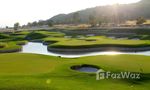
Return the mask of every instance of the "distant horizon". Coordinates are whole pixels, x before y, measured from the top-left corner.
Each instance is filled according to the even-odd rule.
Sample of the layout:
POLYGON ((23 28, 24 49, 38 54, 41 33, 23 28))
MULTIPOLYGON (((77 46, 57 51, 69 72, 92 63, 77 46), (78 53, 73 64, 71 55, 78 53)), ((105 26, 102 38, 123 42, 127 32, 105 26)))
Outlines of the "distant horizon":
POLYGON ((134 3, 142 0, 108 0, 110 1, 102 0, 92 0, 84 1, 86 0, 79 1, 79 0, 74 1, 70 0, 61 0, 63 1, 57 0, 53 1, 45 0, 20 0, 15 0, 9 1, 11 0, 6 0, 4 1, 0 1, 0 10, 2 14, 0 14, 0 28, 5 27, 7 26, 12 27, 14 23, 18 22, 22 25, 27 24, 29 22, 31 22, 41 20, 45 20, 50 18, 56 15, 61 14, 66 14, 77 11, 82 10, 88 8, 99 6, 109 5, 116 4, 125 4, 134 3), (80 2, 80 5, 79 3, 80 2))

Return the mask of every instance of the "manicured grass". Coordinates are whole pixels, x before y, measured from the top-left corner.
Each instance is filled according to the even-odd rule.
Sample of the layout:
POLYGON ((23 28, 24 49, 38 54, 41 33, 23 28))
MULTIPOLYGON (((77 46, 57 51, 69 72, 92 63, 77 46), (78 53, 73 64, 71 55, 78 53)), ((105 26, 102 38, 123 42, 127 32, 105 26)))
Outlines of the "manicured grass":
MULTIPOLYGON (((150 57, 148 56, 125 55, 115 55, 105 56, 107 55, 98 56, 86 57, 70 59, 64 58, 32 54, 13 53, 11 54, 0 54, 0 90, 108 90, 112 89, 119 90, 149 90, 150 88, 149 83, 150 85, 150 57), (139 80, 134 80, 120 79, 118 80, 108 79, 96 81, 96 77, 94 73, 84 73, 76 71, 70 69, 71 66, 78 65, 82 64, 95 65, 107 71, 115 72, 126 71, 142 73, 142 78, 139 80)), ((49 45, 49 47, 58 47, 75 48, 92 47, 96 47, 100 45, 115 45, 134 46, 132 47, 141 46, 145 46, 150 45, 150 40, 121 40, 117 39, 117 40, 109 38, 103 36, 99 36, 80 38, 64 38, 64 34, 56 32, 40 31, 36 31, 31 33, 29 32, 17 32, 13 34, 8 35, 9 37, 1 39, 0 46, 0 50, 8 50, 21 49, 21 45, 28 42, 23 39, 27 36, 32 39, 39 39, 46 42, 51 41, 56 43, 49 45)))
POLYGON ((31 32, 33 33, 29 33, 26 37, 26 39, 32 40, 36 39, 39 39, 47 37, 47 35, 42 33, 36 32, 31 32))
MULTIPOLYGON (((58 48, 82 48, 97 47, 110 46, 127 47, 139 47, 150 46, 150 40, 125 40, 113 39, 103 36, 94 36, 81 38, 77 37, 71 38, 65 38, 64 36, 65 34, 58 32, 41 31, 34 31, 30 32, 24 31, 22 32, 17 32, 9 35, 5 35, 5 36, 9 36, 9 38, 5 38, 0 40, 2 42, 3 42, 20 41, 28 39, 29 40, 35 40, 47 42, 52 42, 54 43, 50 43, 49 47, 58 48)), ((147 36, 143 36, 143 38, 148 38, 147 36)))
POLYGON ((137 38, 143 40, 150 40, 150 35, 136 35, 134 36, 128 37, 132 39, 133 38, 137 38))
POLYGON ((17 33, 5 34, 0 34, 3 35, 3 39, 0 39, 0 53, 5 53, 16 52, 21 51, 22 46, 19 45, 23 45, 27 43, 27 40, 25 40, 25 35, 26 37, 27 32, 21 32, 23 33, 19 32, 15 32, 17 33), (4 37, 5 35, 5 39, 4 37))
POLYGON ((20 51, 22 47, 21 45, 25 45, 28 41, 24 40, 25 41, 13 41, 9 42, 11 41, 7 42, 0 42, 0 52, 3 53, 16 52, 20 51))
POLYGON ((0 48, 4 48, 6 45, 6 43, 4 43, 0 42, 0 48))
POLYGON ((44 32, 47 33, 49 36, 54 37, 61 37, 65 36, 65 34, 60 32, 44 32))
POLYGON ((25 54, 21 54, 17 53, 19 54, 1 54, 0 57, 0 63, 1 61, 0 70, 0 75, 6 74, 7 75, 12 75, 21 74, 25 75, 28 74, 26 75, 30 74, 28 75, 34 74, 47 73, 51 71, 55 65, 56 62, 58 61, 52 60, 54 58, 55 59, 57 58, 51 57, 51 60, 49 60, 49 58, 45 56, 39 55, 25 54), (18 68, 19 67, 21 68, 18 68))
POLYGON ((150 70, 149 68, 150 64, 150 57, 146 56, 123 55, 107 56, 98 56, 86 57, 70 59, 49 56, 30 54, 12 53, 14 54, 0 54, 0 89, 5 90, 58 90, 108 90, 112 89, 119 90, 149 90, 150 88, 149 84, 150 82, 150 74, 149 76, 150 70), (100 67, 106 71, 110 71, 115 72, 123 71, 140 72, 146 75, 140 80, 126 80, 122 79, 118 80, 108 79, 97 81, 94 79, 96 78, 94 73, 84 73, 76 71, 70 69, 71 66, 75 65, 79 65, 82 64, 87 64, 96 65, 100 67))
POLYGON ((7 42, 16 41, 20 41, 25 40, 26 35, 30 32, 25 31, 27 32, 24 31, 22 32, 17 32, 8 34, 1 34, 0 36, 0 42, 7 42), (3 37, 1 37, 1 35, 3 35, 3 37), (5 36, 5 37, 4 38, 4 36, 5 36))
POLYGON ((22 44, 26 42, 27 41, 21 41, 23 42, 19 41, 17 42, 11 42, 5 43, 7 42, 3 43, 5 46, 1 48, 0 47, 0 52, 6 52, 4 53, 11 52, 15 52, 21 50, 21 46, 19 46, 22 44), (17 46, 17 44, 18 44, 18 45, 17 46), (19 44, 20 44, 20 45, 19 45, 19 44))
POLYGON ((26 35, 30 33, 29 31, 20 31, 18 32, 17 32, 13 35, 26 35))
POLYGON ((0 39, 5 39, 9 38, 9 35, 0 33, 0 39))
MULTIPOLYGON (((14 53, 10 54, 0 54, 0 90, 112 90, 150 90, 150 68, 149 70, 150 64, 150 57, 148 56, 125 55, 113 55, 107 56, 107 55, 87 57, 77 58, 71 59, 56 57, 41 55, 33 54, 14 53), (116 72, 125 71, 135 72, 142 73, 142 77, 140 80, 122 79, 117 80, 109 79, 101 80, 96 82, 96 75, 93 73, 84 73, 76 71, 70 69, 71 66, 78 65, 83 64, 95 65, 106 71, 116 72)), ((0 50, 8 50, 21 49, 21 45, 27 43, 26 39, 34 40, 38 39, 46 42, 51 41, 56 43, 49 45, 49 47, 66 48, 79 48, 94 47, 108 45, 137 47, 140 46, 150 46, 150 40, 121 40, 117 39, 117 40, 109 38, 102 36, 97 36, 81 38, 64 38, 64 33, 55 32, 41 31, 37 31, 31 32, 26 31, 22 32, 18 32, 11 34, 3 34, 4 37, 0 40, 0 50)))
POLYGON ((63 37, 65 34, 59 32, 55 32, 43 31, 36 31, 29 33, 26 37, 27 39, 32 40, 36 39, 40 39, 48 37, 63 37))
POLYGON ((46 37, 48 38, 44 38, 43 41, 47 42, 48 41, 53 41, 58 42, 71 40, 72 39, 68 39, 63 37, 46 37))
POLYGON ((15 45, 24 45, 28 43, 28 41, 27 40, 24 40, 20 41, 13 41, 17 44, 15 45))
POLYGON ((75 38, 71 39, 67 39, 67 40, 65 39, 57 40, 60 41, 54 44, 49 45, 49 47, 60 48, 82 48, 93 47, 108 46, 116 46, 131 47, 139 47, 146 46, 150 46, 150 41, 148 40, 125 40, 113 39, 102 36, 92 36, 94 37, 89 37, 85 39, 73 39, 75 38))

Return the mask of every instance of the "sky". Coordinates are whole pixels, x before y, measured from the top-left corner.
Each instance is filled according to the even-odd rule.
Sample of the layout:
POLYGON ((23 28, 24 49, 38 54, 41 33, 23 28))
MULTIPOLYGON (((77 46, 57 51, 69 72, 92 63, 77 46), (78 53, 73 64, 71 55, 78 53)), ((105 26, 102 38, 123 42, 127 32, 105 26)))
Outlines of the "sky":
POLYGON ((125 4, 132 3, 140 1, 141 0, 0 0, 0 27, 11 26, 13 26, 14 23, 19 22, 21 25, 26 24, 29 22, 31 22, 41 20, 45 20, 50 18, 55 15, 62 13, 66 13, 65 14, 69 13, 83 9, 84 9, 97 6, 106 5, 114 4, 118 3, 121 4, 125 4))

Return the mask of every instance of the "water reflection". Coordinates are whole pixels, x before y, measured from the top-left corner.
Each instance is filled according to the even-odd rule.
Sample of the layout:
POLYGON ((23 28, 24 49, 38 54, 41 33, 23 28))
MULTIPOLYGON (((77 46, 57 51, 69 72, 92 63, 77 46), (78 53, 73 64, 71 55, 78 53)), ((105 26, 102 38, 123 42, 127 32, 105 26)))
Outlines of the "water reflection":
POLYGON ((112 55, 127 54, 141 55, 145 55, 150 56, 150 51, 140 52, 134 53, 128 52, 130 53, 118 52, 113 51, 107 52, 94 52, 86 54, 74 55, 72 55, 58 54, 50 52, 47 50, 47 46, 42 44, 42 43, 29 42, 29 43, 23 46, 22 54, 23 53, 30 53, 41 54, 45 55, 58 56, 69 58, 74 58, 88 56, 103 55, 112 55))

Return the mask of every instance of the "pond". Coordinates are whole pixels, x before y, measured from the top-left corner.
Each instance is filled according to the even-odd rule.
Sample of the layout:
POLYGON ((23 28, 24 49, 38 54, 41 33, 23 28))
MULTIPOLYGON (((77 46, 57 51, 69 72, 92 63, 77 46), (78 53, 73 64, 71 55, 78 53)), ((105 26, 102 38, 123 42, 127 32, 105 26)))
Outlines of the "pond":
POLYGON ((85 65, 76 65, 71 67, 72 70, 75 70, 81 72, 87 72, 92 73, 97 72, 100 68, 96 66, 92 65, 88 65, 84 64, 85 65))
POLYGON ((79 68, 78 71, 83 72, 97 72, 99 70, 97 68, 89 67, 81 67, 83 68, 79 68))
POLYGON ((126 54, 141 55, 143 55, 150 56, 150 51, 138 52, 134 53, 128 52, 118 52, 112 51, 108 52, 110 51, 104 52, 100 51, 102 52, 93 52, 85 54, 71 55, 59 54, 51 52, 47 50, 47 46, 42 44, 43 43, 29 42, 28 44, 24 45, 21 53, 28 53, 41 54, 45 55, 58 56, 69 58, 74 58, 88 56, 104 55, 111 55, 126 54))

